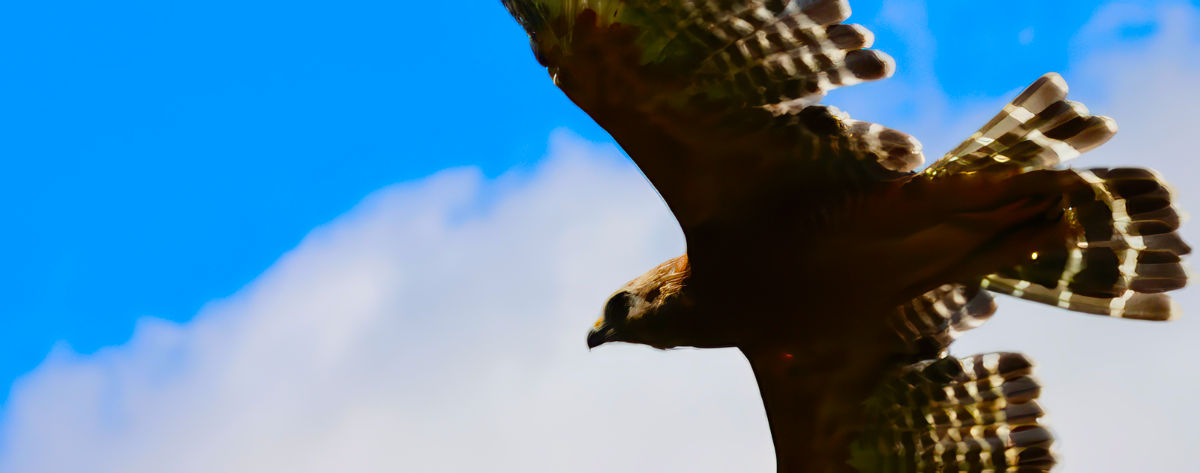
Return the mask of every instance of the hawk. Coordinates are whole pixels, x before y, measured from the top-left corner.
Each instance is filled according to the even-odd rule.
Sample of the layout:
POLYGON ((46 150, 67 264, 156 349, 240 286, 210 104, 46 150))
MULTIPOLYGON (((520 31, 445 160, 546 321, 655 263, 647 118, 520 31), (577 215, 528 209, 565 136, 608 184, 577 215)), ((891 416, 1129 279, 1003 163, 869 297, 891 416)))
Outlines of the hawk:
POLYGON ((870 47, 874 36, 861 25, 843 24, 851 12, 845 0, 501 0, 530 36, 533 52, 560 89, 610 133, 658 191, 684 230, 687 251, 622 286, 609 300, 587 340, 589 347, 616 341, 659 347, 737 347, 745 354, 756 377, 768 418, 780 472, 1048 471, 1054 464, 1030 360, 1017 353, 991 353, 956 359, 946 349, 959 334, 981 324, 996 311, 991 291, 1090 314, 1157 321, 1173 319, 1179 311, 1165 292, 1184 287, 1187 277, 1180 258, 1191 250, 1176 233, 1180 223, 1168 185, 1147 169, 1063 169, 1058 165, 1106 142, 1116 131, 1115 123, 1066 98, 1067 84, 1053 72, 1038 79, 977 132, 923 171, 914 172, 924 161, 920 143, 905 133, 855 119, 818 101, 832 88, 889 77, 894 60, 870 47))

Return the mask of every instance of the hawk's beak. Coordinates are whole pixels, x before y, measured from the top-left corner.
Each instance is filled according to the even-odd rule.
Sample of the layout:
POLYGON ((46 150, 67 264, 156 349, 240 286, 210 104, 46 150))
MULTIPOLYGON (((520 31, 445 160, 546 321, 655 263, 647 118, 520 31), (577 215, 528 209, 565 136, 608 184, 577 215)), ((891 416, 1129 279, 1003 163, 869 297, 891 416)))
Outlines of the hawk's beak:
POLYGON ((598 327, 593 327, 589 332, 587 338, 587 342, 589 350, 609 341, 610 342, 611 330, 603 326, 598 327))

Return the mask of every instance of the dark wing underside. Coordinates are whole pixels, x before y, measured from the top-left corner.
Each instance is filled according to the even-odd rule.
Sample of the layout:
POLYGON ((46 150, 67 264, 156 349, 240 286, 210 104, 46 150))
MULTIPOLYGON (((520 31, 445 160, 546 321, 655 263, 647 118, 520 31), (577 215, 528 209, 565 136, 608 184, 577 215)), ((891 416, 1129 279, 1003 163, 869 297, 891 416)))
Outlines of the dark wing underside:
POLYGON ((862 26, 841 24, 850 13, 845 0, 792 1, 743 0, 689 1, 505 0, 505 4, 530 33, 536 54, 566 94, 603 125, 625 149, 663 196, 685 229, 721 215, 744 210, 764 187, 817 195, 907 173, 923 163, 919 143, 909 135, 874 124, 853 120, 834 108, 814 105, 832 88, 888 77, 894 68, 890 56, 867 48, 874 36, 862 26))

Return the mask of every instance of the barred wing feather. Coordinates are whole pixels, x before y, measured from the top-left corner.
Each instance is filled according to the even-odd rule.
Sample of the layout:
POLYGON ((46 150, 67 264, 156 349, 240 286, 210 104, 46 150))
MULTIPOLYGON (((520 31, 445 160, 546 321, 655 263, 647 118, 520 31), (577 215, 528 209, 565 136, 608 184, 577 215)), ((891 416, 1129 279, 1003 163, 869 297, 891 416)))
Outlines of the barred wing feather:
POLYGON ((920 144, 912 136, 874 124, 853 120, 843 112, 815 104, 832 88, 889 77, 895 66, 888 55, 868 48, 874 36, 863 26, 842 24, 851 11, 845 0, 782 1, 778 0, 503 0, 505 4, 530 34, 536 55, 566 94, 612 134, 664 197, 685 229, 714 215, 716 206, 735 205, 747 193, 740 183, 771 181, 755 177, 778 174, 794 176, 786 185, 815 196, 861 183, 904 176, 924 162, 920 144), (694 196, 701 193, 712 198, 705 200, 694 196))
POLYGON ((960 359, 951 357, 917 363, 901 369, 890 379, 882 383, 877 391, 865 404, 867 423, 862 433, 853 445, 850 463, 860 471, 880 473, 1003 472, 1048 472, 1056 462, 1050 447, 1053 442, 1052 434, 1040 422, 1043 412, 1036 402, 1042 386, 1031 376, 1033 364, 1027 357, 1016 353, 989 353, 960 359))

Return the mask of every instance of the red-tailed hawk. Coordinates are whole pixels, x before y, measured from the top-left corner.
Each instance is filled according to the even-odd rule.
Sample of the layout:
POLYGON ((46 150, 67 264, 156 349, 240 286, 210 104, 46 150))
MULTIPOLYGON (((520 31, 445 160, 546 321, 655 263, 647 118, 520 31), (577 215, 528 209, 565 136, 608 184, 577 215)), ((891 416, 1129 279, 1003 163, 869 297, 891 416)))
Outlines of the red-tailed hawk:
POLYGON ((1066 84, 1056 73, 1041 77, 982 128, 923 172, 912 172, 924 161, 919 142, 902 132, 854 119, 817 101, 832 88, 890 76, 892 58, 869 48, 873 37, 865 27, 840 23, 850 15, 845 0, 502 0, 529 34, 535 54, 559 87, 613 136, 661 194, 685 231, 688 253, 658 266, 615 293, 588 337, 589 347, 616 340, 660 347, 738 347, 747 356, 758 380, 782 472, 1046 471, 1054 464, 1048 431, 1039 425, 1038 384, 1030 375, 1032 363, 1020 354, 996 353, 956 359, 945 350, 958 334, 980 324, 996 310, 989 290, 1086 313, 1149 320, 1170 320, 1178 311, 1164 292, 1183 287, 1187 279, 1179 258, 1190 250, 1176 233, 1179 223, 1169 189, 1155 173, 1142 169, 1060 170, 1055 166, 1107 141, 1117 131, 1114 122, 1066 99, 1066 84))

